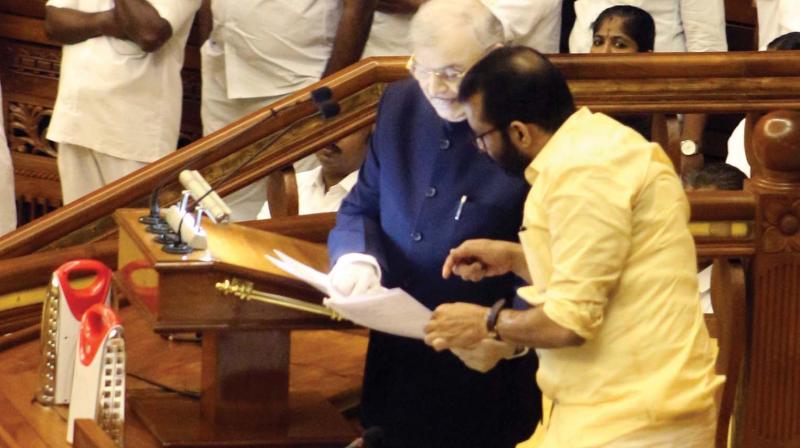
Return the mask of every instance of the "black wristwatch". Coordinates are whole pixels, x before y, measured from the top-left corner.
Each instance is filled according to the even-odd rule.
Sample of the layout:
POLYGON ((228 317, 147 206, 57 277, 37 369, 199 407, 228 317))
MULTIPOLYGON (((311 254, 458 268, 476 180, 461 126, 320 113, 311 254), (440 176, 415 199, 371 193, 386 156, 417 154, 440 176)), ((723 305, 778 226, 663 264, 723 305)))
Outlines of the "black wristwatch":
POLYGON ((486 329, 489 337, 495 339, 500 340, 500 337, 496 330, 496 326, 499 316, 500 311, 502 310, 506 303, 506 299, 501 299, 494 303, 488 312, 486 318, 486 329))

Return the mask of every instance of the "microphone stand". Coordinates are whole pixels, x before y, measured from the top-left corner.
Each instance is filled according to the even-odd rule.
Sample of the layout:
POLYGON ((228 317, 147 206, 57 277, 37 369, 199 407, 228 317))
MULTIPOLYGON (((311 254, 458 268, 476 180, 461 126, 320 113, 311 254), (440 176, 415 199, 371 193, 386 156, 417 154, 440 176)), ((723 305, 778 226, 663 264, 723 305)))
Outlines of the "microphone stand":
MULTIPOLYGON (((256 158, 278 141, 282 137, 301 123, 295 122, 278 132, 280 133, 268 143, 256 151, 236 168, 220 180, 216 182, 216 188, 225 184, 232 176, 236 174, 244 167, 252 162, 256 158)), ((325 100, 318 104, 319 111, 312 116, 318 115, 325 119, 329 119, 339 114, 341 109, 337 101, 325 100)), ((216 189, 213 186, 192 202, 198 204, 216 189)))
MULTIPOLYGON (((140 223, 148 224, 146 231, 157 234, 156 241, 162 244, 166 244, 162 241, 171 237, 163 236, 169 234, 171 230, 166 222, 160 215, 161 210, 158 201, 158 197, 162 188, 168 183, 171 177, 168 177, 152 191, 149 203, 149 213, 139 218, 140 223)), ((295 107, 311 99, 316 104, 322 108, 321 104, 335 102, 331 101, 332 95, 332 89, 326 85, 311 91, 309 97, 304 99, 293 102, 283 107, 270 109, 270 118, 277 116, 279 112, 295 107)), ((286 132, 282 132, 273 140, 260 150, 256 152, 255 156, 261 153, 286 132)), ((178 172, 188 169, 197 159, 192 159, 183 166, 178 172)), ((243 166, 250 162, 255 157, 252 157, 233 172, 237 172, 243 166)), ((223 181, 225 181, 231 176, 227 176, 223 181)), ((323 114, 323 118, 328 118, 323 114)), ((209 193, 205 193, 203 197, 209 193)))

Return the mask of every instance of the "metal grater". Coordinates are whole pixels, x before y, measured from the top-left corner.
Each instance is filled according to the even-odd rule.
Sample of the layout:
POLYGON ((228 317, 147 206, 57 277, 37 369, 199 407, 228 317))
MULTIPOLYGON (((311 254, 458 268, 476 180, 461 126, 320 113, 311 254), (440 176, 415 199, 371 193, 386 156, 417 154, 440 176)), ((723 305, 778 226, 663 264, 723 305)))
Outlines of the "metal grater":
POLYGON ((118 447, 123 447, 123 435, 125 400, 125 346, 122 327, 116 327, 109 331, 104 349, 98 393, 98 404, 95 418, 99 425, 112 439, 118 447))
POLYGON ((57 268, 53 273, 42 308, 41 335, 41 361, 39 373, 39 389, 35 396, 36 400, 45 406, 70 403, 75 354, 81 318, 86 309, 97 303, 110 304, 111 294, 110 288, 111 280, 111 270, 99 261, 88 259, 71 260, 57 268), (70 277, 93 278, 87 285, 80 287, 70 283, 70 277))
POLYGON ((38 403, 49 406, 54 404, 55 400, 56 374, 56 364, 57 329, 60 292, 59 283, 54 275, 46 291, 46 296, 43 304, 40 335, 41 349, 41 360, 39 376, 39 380, 40 388, 35 397, 38 403))
POLYGON ((116 314, 111 308, 101 304, 95 304, 86 311, 81 322, 80 338, 75 355, 75 366, 67 428, 67 443, 73 443, 75 428, 74 424, 77 419, 93 419, 103 431, 107 433, 117 446, 122 447, 125 406, 125 354, 124 331, 116 314))

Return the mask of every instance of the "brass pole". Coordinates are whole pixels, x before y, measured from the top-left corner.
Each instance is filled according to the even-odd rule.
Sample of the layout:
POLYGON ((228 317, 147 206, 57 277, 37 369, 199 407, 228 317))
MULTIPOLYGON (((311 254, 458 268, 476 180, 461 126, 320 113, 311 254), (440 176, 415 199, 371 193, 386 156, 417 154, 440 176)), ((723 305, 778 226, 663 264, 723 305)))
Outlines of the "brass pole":
POLYGON ((284 296, 277 294, 260 291, 253 289, 253 282, 235 278, 232 278, 216 284, 216 289, 226 295, 233 295, 242 300, 254 300, 260 302, 284 307, 309 313, 326 316, 337 321, 344 320, 341 316, 325 306, 313 304, 300 300, 284 296))

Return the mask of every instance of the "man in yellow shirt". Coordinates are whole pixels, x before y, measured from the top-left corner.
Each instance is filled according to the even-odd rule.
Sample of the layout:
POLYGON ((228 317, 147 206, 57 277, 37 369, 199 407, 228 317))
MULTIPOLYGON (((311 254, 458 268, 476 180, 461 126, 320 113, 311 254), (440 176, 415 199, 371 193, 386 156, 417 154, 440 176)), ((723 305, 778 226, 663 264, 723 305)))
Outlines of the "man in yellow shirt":
MULTIPOLYGON (((584 108, 576 111, 567 84, 551 63, 534 50, 518 47, 497 49, 472 68, 462 82, 458 98, 465 103, 468 121, 475 135, 476 145, 509 171, 525 177, 532 187, 525 204, 521 244, 473 239, 452 250, 443 267, 443 276, 457 275, 470 280, 513 272, 530 283, 517 292, 532 308, 520 311, 462 303, 439 305, 426 328, 426 342, 437 350, 468 348, 490 337, 514 346, 535 348, 541 360, 537 380, 543 392, 553 403, 543 447, 712 447, 717 414, 713 395, 723 380, 714 373, 714 354, 697 298, 696 257, 692 238, 688 230, 689 206, 680 182, 664 150, 612 119, 584 108)), ((484 359, 490 366, 497 359, 484 359)))

